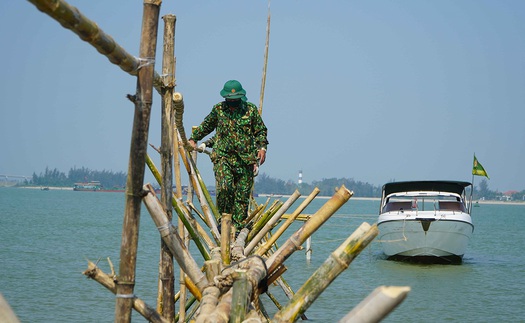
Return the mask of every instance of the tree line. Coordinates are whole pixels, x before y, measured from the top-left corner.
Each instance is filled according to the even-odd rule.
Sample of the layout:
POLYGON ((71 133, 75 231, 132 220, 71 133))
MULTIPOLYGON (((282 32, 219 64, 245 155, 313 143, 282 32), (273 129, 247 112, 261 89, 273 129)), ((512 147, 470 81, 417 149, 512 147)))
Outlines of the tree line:
MULTIPOLYGON (((320 191, 319 196, 332 196, 337 188, 343 185, 354 192, 354 197, 380 197, 382 187, 350 178, 330 178, 324 179, 310 183, 304 183, 299 184, 290 180, 288 181, 271 177, 265 173, 261 173, 256 178, 254 185, 254 191, 259 194, 270 194, 291 195, 297 189, 304 196, 309 195, 316 186, 320 191)), ((126 184, 127 174, 123 172, 116 172, 104 170, 98 171, 83 167, 79 168, 71 168, 67 174, 61 172, 57 169, 51 169, 46 167, 45 171, 39 174, 33 173, 31 183, 24 183, 40 186, 53 186, 72 187, 75 183, 80 182, 99 181, 104 188, 124 188, 126 184)), ((473 198, 476 200, 480 199, 495 200, 507 199, 501 192, 490 190, 486 179, 483 179, 478 185, 474 187, 473 198)), ((513 192, 510 196, 511 200, 525 200, 525 190, 513 192)))
POLYGON ((66 176, 65 172, 61 172, 56 168, 52 170, 46 167, 45 171, 39 174, 33 173, 31 183, 26 183, 34 185, 41 186, 72 187, 75 183, 82 182, 99 181, 104 188, 124 188, 126 184, 127 174, 123 172, 116 172, 104 170, 102 171, 91 170, 85 167, 79 168, 71 168, 66 176))

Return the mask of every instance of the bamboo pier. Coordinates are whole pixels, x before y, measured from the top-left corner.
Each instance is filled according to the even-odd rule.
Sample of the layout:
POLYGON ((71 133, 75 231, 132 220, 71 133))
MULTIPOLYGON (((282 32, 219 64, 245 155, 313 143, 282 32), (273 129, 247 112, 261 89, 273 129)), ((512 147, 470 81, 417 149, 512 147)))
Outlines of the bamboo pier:
MULTIPOLYGON (((264 204, 251 203, 246 228, 237 233, 231 223, 231 214, 219 214, 198 169, 197 155, 187 143, 183 122, 184 103, 182 94, 176 92, 174 44, 176 15, 164 15, 162 77, 155 70, 156 48, 161 0, 144 0, 139 59, 133 57, 91 20, 86 17, 76 8, 61 0, 27 0, 37 8, 90 44, 125 72, 137 77, 136 93, 127 97, 134 105, 134 115, 131 139, 119 265, 116 271, 108 258, 112 273, 105 273, 90 260, 83 274, 97 282, 115 295, 115 322, 130 322, 133 310, 150 322, 288 322, 307 318, 307 310, 318 297, 378 235, 377 224, 362 223, 335 251, 295 293, 283 277, 287 271, 286 262, 325 223, 352 197, 353 191, 343 186, 337 188, 331 198, 312 215, 306 218, 298 230, 289 233, 292 224, 320 191, 316 189, 284 220, 284 215, 300 197, 298 190, 285 202, 268 199, 264 204), (135 279, 137 248, 141 208, 143 204, 157 227, 159 238, 159 270, 157 304, 148 304, 135 293, 135 279), (161 98, 161 143, 156 152, 161 161, 159 171, 148 152, 148 135, 154 89, 161 98), (160 200, 151 184, 143 182, 146 168, 152 173, 161 189, 160 200), (280 287, 288 299, 285 304, 281 304, 268 288, 272 286, 280 287), (181 179, 187 173, 190 189, 186 197, 182 196, 181 179), (276 308, 270 308, 261 301, 265 296, 276 308), (278 247, 277 240, 284 242, 278 247), (194 197, 199 206, 194 205, 194 197)), ((340 322, 378 322, 390 313, 408 295, 409 287, 379 286, 364 302, 342 318, 340 322)), ((269 40, 270 13, 269 11, 260 104, 260 114, 262 110, 269 40)), ((17 322, 6 303, 0 297, 0 318, 12 317, 7 322, 17 322)), ((209 162, 208 158, 203 158, 202 162, 209 162)))

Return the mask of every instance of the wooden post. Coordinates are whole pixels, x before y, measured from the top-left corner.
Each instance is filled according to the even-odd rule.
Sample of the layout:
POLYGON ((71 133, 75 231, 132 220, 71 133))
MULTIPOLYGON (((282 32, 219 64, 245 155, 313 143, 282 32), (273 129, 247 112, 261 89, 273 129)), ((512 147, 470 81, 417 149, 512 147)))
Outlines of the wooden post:
POLYGON ((141 204, 143 193, 142 187, 144 178, 149 126, 152 99, 154 68, 154 59, 156 51, 158 20, 161 1, 144 0, 144 6, 142 26, 142 31, 139 54, 143 64, 138 67, 137 88, 136 95, 133 99, 135 104, 135 111, 131 141, 126 192, 125 212, 123 224, 119 271, 117 286, 115 316, 115 322, 130 322, 132 306, 133 305, 137 250, 141 204))
MULTIPOLYGON (((164 23, 162 72, 163 76, 161 120, 161 145, 160 149, 162 178, 161 193, 161 201, 165 209, 168 221, 172 222, 172 208, 171 201, 173 193, 173 152, 172 148, 173 144, 172 128, 173 118, 173 104, 172 97, 175 84, 174 73, 174 47, 175 15, 166 15, 163 17, 164 23)), ((159 281, 158 300, 160 300, 157 305, 159 311, 167 320, 172 321, 175 315, 174 294, 174 273, 173 256, 165 243, 161 240, 161 244, 159 268, 159 281)))

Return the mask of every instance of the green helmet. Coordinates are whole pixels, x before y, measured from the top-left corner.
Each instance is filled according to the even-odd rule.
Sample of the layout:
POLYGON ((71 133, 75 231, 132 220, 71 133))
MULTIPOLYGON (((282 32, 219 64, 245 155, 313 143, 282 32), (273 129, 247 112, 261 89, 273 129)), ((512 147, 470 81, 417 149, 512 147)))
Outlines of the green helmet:
POLYGON ((220 92, 221 96, 227 99, 238 99, 243 97, 246 95, 246 91, 242 88, 242 86, 240 82, 236 80, 230 80, 225 83, 223 88, 220 92))

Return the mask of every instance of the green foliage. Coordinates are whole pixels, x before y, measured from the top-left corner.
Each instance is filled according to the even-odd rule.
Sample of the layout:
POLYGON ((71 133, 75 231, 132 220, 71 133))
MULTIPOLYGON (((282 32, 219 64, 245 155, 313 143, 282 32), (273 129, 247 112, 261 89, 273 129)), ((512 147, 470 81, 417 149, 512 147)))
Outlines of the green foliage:
POLYGON ((116 173, 104 170, 102 171, 95 171, 84 167, 80 168, 74 168, 70 169, 68 175, 56 169, 51 170, 46 166, 45 172, 38 175, 33 172, 32 181, 32 185, 45 186, 71 187, 78 182, 100 181, 100 182, 104 188, 124 188, 126 183, 127 175, 121 171, 116 173))
POLYGON ((261 194, 276 194, 291 195, 297 188, 302 195, 309 195, 315 187, 319 188, 321 196, 330 196, 334 194, 335 190, 343 185, 354 192, 354 196, 359 197, 380 197, 381 191, 381 187, 347 178, 335 178, 323 179, 320 181, 315 181, 311 184, 305 183, 298 184, 290 181, 285 183, 283 180, 272 178, 263 173, 256 178, 255 187, 255 192, 261 194))

